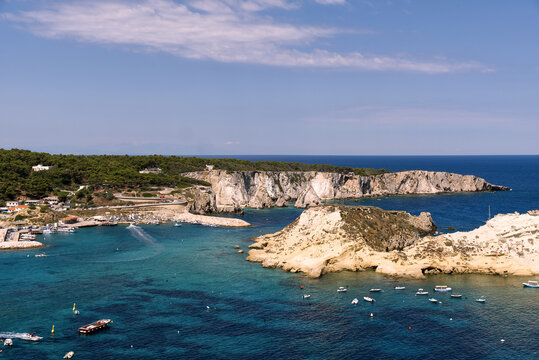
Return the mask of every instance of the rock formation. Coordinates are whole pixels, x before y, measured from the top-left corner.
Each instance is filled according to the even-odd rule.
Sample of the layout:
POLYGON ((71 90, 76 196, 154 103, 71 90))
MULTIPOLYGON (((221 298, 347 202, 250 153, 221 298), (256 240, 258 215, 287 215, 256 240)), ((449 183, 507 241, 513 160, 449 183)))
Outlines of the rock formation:
POLYGON ((382 174, 371 176, 361 176, 353 174, 346 174, 315 172, 275 172, 253 171, 238 171, 230 172, 222 170, 213 170, 183 174, 186 176, 206 181, 211 183, 211 190, 215 196, 215 205, 212 212, 231 212, 246 207, 271 207, 277 200, 282 199, 279 203, 283 205, 283 200, 297 200, 296 207, 308 207, 327 200, 351 198, 358 198, 370 196, 381 196, 411 194, 432 194, 448 192, 468 192, 509 190, 509 188, 490 184, 483 179, 470 175, 462 175, 443 172, 421 171, 417 170, 382 174))
POLYGON ((301 271, 312 277, 318 277, 327 272, 347 270, 356 271, 370 269, 389 275, 422 278, 424 273, 434 272, 453 273, 480 273, 526 275, 539 274, 539 215, 535 213, 498 215, 476 230, 435 236, 420 236, 433 233, 436 229, 429 214, 425 212, 416 217, 401 211, 386 211, 372 207, 352 207, 332 205, 311 207, 303 212, 299 218, 279 232, 255 238, 247 260, 261 263, 265 267, 278 267, 291 272, 301 271))

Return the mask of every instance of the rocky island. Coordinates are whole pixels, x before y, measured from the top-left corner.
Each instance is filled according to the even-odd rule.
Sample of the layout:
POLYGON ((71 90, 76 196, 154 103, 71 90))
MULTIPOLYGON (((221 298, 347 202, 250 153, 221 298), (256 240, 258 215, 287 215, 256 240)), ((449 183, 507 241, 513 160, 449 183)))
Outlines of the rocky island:
POLYGON ((387 211, 373 207, 354 207, 335 205, 325 205, 308 208, 292 223, 279 232, 255 238, 247 260, 262 263, 263 267, 278 268, 293 272, 302 272, 311 277, 319 277, 325 273, 345 270, 356 271, 371 269, 386 275, 423 278, 425 273, 474 273, 524 275, 539 274, 539 211, 533 211, 523 214, 510 214, 498 215, 479 228, 469 232, 459 232, 433 236, 436 227, 428 213, 422 213, 417 217, 401 211, 387 211))

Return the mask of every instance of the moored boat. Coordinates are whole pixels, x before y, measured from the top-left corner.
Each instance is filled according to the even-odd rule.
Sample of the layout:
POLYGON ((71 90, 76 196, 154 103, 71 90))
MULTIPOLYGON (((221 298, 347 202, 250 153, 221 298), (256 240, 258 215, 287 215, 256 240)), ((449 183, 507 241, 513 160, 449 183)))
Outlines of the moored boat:
POLYGON ((358 304, 359 300, 356 298, 354 298, 351 303, 352 304, 358 304))
POLYGON ((476 302, 483 303, 487 302, 486 301, 486 299, 484 298, 480 298, 476 299, 476 302))
POLYGON ((85 325, 79 328, 79 334, 90 334, 99 330, 101 330, 107 327, 112 320, 110 319, 102 319, 97 321, 90 324, 85 325))
POLYGON ((304 294, 303 297, 303 299, 306 299, 311 297, 311 295, 309 294, 304 294))
POLYGON ((460 294, 451 294, 450 296, 453 298, 462 298, 462 295, 460 294))
POLYGON ((425 291, 421 288, 420 287, 416 293, 416 295, 428 295, 428 291, 425 291))
POLYGON ((69 351, 69 352, 65 354, 63 358, 66 359, 70 359, 74 356, 74 352, 73 351, 69 351))
POLYGON ((523 287, 534 288, 539 288, 539 282, 537 281, 527 280, 529 281, 525 283, 521 283, 523 284, 523 287))
POLYGON ((370 288, 369 292, 381 292, 381 289, 375 288, 371 289, 370 288))
POLYGON ((340 286, 337 290, 337 292, 346 292, 347 290, 347 288, 341 286, 341 288, 340 286))
POLYGON ((13 344, 13 340, 10 338, 8 338, 4 340, 4 346, 12 346, 13 344))
POLYGON ((452 291, 452 289, 446 285, 436 285, 434 289, 435 292, 448 292, 452 291))
POLYGON ((439 303, 439 301, 437 299, 433 298, 429 298, 429 301, 433 303, 439 303))
POLYGON ((405 288, 405 286, 397 286, 393 288, 396 290, 404 290, 405 288))
POLYGON ((363 297, 364 300, 368 302, 375 302, 375 299, 374 299, 370 297, 363 297))

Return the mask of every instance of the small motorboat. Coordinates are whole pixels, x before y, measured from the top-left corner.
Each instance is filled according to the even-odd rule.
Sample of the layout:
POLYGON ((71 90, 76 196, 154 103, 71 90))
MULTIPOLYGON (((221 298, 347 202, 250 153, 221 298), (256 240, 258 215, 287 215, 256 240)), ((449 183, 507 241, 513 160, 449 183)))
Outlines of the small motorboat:
POLYGON ((448 292, 452 291, 452 288, 451 288, 446 285, 436 285, 434 289, 435 292, 448 292))
POLYGON ((358 305, 359 300, 356 298, 354 298, 351 303, 352 304, 356 305, 357 303, 358 305))
POLYGON ((176 227, 180 227, 183 226, 179 223, 175 223, 174 226, 176 227))
POLYGON ((396 290, 404 290, 405 288, 405 286, 397 286, 393 288, 396 290))
POLYGON ((476 302, 483 303, 487 302, 486 301, 486 299, 484 298, 480 298, 476 299, 476 302))
POLYGON ((381 289, 375 288, 371 289, 370 288, 369 292, 381 292, 381 289))
POLYGON ((70 351, 66 353, 63 358, 66 359, 70 359, 74 356, 74 352, 72 351, 70 351))
POLYGON ((529 281, 525 283, 521 283, 523 284, 523 287, 532 288, 539 288, 539 283, 538 281, 534 281, 530 280, 529 281))
POLYGON ((371 303, 375 302, 375 299, 374 299, 370 297, 363 297, 364 300, 368 302, 372 302, 371 303))
POLYGON ((79 334, 90 334, 96 331, 104 329, 113 321, 110 319, 102 319, 93 323, 83 326, 78 329, 79 330, 79 334))
POLYGON ((35 257, 44 257, 48 256, 44 253, 40 253, 42 254, 36 254, 35 257))
POLYGON ((304 294, 303 297, 303 299, 306 299, 311 297, 311 295, 309 294, 304 294))
POLYGON ((462 298, 462 295, 460 294, 451 294, 450 297, 455 298, 460 298, 458 299, 462 298))
POLYGON ((12 346, 13 344, 13 340, 10 338, 8 338, 4 340, 4 346, 12 346))
POLYGON ((43 228, 43 234, 51 234, 52 232, 53 231, 49 228, 45 228, 44 230, 43 228))
POLYGON ((428 295, 428 291, 423 291, 425 290, 421 288, 420 287, 416 293, 416 295, 428 295))
POLYGON ((439 303, 439 301, 437 299, 433 298, 429 298, 428 300, 433 303, 439 303))
POLYGON ((75 231, 75 229, 74 228, 66 227, 58 227, 57 230, 59 232, 70 233, 74 233, 75 231))
POLYGON ((347 290, 347 288, 341 286, 341 288, 340 286, 337 290, 337 292, 346 292, 347 290))

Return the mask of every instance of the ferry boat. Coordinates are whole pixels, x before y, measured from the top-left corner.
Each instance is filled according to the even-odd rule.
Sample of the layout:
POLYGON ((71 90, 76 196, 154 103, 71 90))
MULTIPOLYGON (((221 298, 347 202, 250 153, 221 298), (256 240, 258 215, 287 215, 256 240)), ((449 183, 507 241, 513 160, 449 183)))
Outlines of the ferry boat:
POLYGON ((530 280, 526 283, 522 283, 523 285, 523 287, 535 288, 539 288, 539 283, 538 281, 534 281, 530 280))
POLYGON ((445 285, 436 285, 434 289, 435 292, 449 292, 453 290, 449 287, 445 285))
POLYGON ((103 329, 107 327, 112 320, 110 319, 102 319, 97 321, 90 324, 88 324, 79 328, 79 334, 90 334, 103 329))

